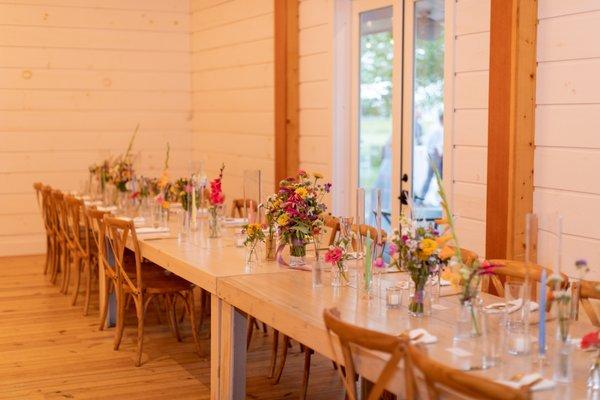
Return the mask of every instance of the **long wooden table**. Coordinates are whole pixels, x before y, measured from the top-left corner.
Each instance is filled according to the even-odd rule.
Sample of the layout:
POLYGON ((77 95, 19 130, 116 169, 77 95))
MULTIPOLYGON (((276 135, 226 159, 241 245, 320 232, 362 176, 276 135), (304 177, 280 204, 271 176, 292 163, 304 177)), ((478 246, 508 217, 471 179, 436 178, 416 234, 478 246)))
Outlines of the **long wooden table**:
MULTIPOLYGON (((201 243, 181 242, 176 238, 140 240, 140 248, 143 256, 211 293, 211 399, 245 399, 246 314, 252 315, 283 333, 330 358, 334 358, 322 319, 323 308, 335 306, 340 310, 344 319, 359 326, 394 334, 416 328, 424 328, 439 338, 438 343, 427 346, 431 354, 440 361, 464 369, 477 366, 475 359, 455 356, 448 349, 466 346, 452 341, 458 308, 457 296, 442 297, 430 318, 412 318, 407 315, 406 304, 398 309, 386 309, 383 298, 363 299, 353 287, 332 288, 325 273, 324 286, 313 288, 311 272, 283 268, 272 262, 264 262, 249 271, 245 266, 243 260, 245 250, 234 246, 232 230, 226 229, 222 238, 206 240, 201 243)), ((573 360, 575 381, 568 385, 559 385, 553 391, 535 392, 535 398, 585 398, 585 381, 590 363, 589 355, 574 348, 573 360)), ((529 357, 507 357, 499 367, 473 373, 495 379, 536 370, 529 357)), ((357 366, 358 372, 367 379, 375 380, 385 362, 385 357, 381 354, 361 350, 357 366)), ((579 337, 593 329, 588 323, 578 322, 572 325, 572 336, 579 337)), ((403 390, 402 377, 399 370, 388 389, 401 395, 403 390)), ((399 274, 384 274, 382 280, 383 287, 406 277, 399 274)), ((550 359, 544 376, 552 378, 550 359)), ((553 324, 549 322, 548 331, 549 342, 554 331, 553 324)), ((499 300, 486 295, 486 303, 499 300)))

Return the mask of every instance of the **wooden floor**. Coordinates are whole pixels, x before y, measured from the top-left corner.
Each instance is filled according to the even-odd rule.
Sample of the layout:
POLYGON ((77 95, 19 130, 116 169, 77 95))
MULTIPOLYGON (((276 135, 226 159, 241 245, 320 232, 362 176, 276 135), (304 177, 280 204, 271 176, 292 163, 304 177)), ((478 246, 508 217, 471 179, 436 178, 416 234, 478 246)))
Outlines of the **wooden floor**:
MULTIPOLYGON (((112 346, 113 328, 98 331, 97 293, 94 293, 90 316, 82 316, 81 299, 76 306, 70 306, 70 298, 59 294, 57 288, 48 283, 42 272, 43 256, 37 256, 0 258, 0 399, 208 399, 210 395, 209 384, 210 380, 209 339, 203 340, 203 353, 201 357, 195 354, 188 324, 184 321, 183 342, 178 343, 171 334, 167 323, 159 324, 157 313, 152 313, 147 320, 143 364, 139 369, 134 366, 135 344, 135 321, 129 317, 120 351, 114 351, 112 346)), ((247 375, 247 397, 254 399, 278 399, 297 398, 302 378, 303 357, 295 344, 290 354, 281 382, 276 386, 267 378, 271 337, 256 331, 248 356, 247 375)), ((308 398, 314 399, 343 399, 342 386, 329 360, 317 355, 313 359, 308 398)), ((203 331, 204 337, 208 331, 207 323, 203 331)))

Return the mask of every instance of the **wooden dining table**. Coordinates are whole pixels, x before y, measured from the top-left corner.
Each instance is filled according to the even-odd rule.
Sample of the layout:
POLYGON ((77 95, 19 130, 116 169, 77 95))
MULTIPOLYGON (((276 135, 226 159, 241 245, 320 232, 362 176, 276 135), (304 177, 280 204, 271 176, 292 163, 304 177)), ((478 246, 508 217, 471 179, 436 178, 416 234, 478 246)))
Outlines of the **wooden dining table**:
MULTIPOLYGON (((455 341, 454 334, 459 307, 457 287, 443 288, 430 316, 420 318, 408 316, 406 297, 403 306, 393 309, 386 307, 384 297, 385 287, 409 280, 403 273, 385 273, 378 278, 374 296, 367 298, 353 286, 333 287, 329 284, 329 273, 324 272, 322 285, 315 285, 312 272, 283 267, 274 262, 263 261, 249 269, 244 262, 245 249, 234 245, 234 228, 224 228, 222 238, 209 239, 202 235, 182 241, 176 235, 176 228, 172 228, 172 234, 164 238, 139 238, 142 256, 204 289, 211 293, 211 399, 245 399, 246 338, 247 315, 251 315, 329 358, 340 362, 341 352, 334 353, 322 319, 323 309, 331 307, 339 308, 343 319, 359 326, 392 334, 399 334, 415 328, 422 328, 439 339, 436 343, 426 345, 428 353, 438 361, 492 379, 506 379, 540 370, 546 378, 552 379, 552 347, 544 366, 540 367, 534 352, 528 356, 511 356, 502 353, 499 365, 486 369, 480 368, 481 358, 475 341, 455 341)), ((573 345, 573 382, 569 384, 557 384, 554 389, 534 392, 534 399, 578 399, 587 397, 586 380, 592 356, 573 345)), ((367 380, 375 381, 387 360, 384 354, 360 349, 357 353, 357 372, 367 380)), ((594 329, 588 322, 578 321, 571 324, 572 338, 579 338, 594 329)), ((403 382, 400 364, 395 376, 388 385, 388 389, 402 398, 403 382)), ((548 321, 548 343, 553 344, 554 322, 548 321)), ((499 301, 496 297, 486 294, 481 295, 486 304, 499 301)), ((536 342, 537 326, 531 324, 532 342, 536 342)), ((498 327, 491 334, 500 337, 502 329, 498 327)))

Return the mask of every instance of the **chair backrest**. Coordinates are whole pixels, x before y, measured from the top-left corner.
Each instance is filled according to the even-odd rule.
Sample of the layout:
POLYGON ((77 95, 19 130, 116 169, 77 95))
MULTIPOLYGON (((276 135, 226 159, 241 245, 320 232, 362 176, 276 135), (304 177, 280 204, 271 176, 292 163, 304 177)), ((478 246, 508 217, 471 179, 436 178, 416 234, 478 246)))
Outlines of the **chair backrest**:
POLYGON ((53 204, 55 214, 56 224, 56 230, 60 240, 66 243, 70 238, 70 232, 68 228, 67 210, 65 198, 66 197, 62 192, 58 190, 54 190, 52 194, 53 204))
MULTIPOLYGON (((511 281, 523 282, 529 272, 530 283, 535 283, 531 288, 533 296, 537 293, 537 284, 541 281, 542 271, 545 270, 549 278, 553 271, 537 264, 531 264, 528 270, 524 261, 493 259, 488 261, 495 266, 493 275, 486 276, 482 283, 482 291, 490 292, 493 288, 498 296, 504 297, 504 282, 511 281)), ((561 273, 562 282, 561 289, 566 289, 569 284, 568 278, 565 274, 561 273)), ((547 311, 550 310, 552 303, 552 296, 550 291, 548 291, 547 303, 547 311)), ((548 281, 548 286, 551 287, 552 283, 548 281)))
POLYGON ((367 329, 350 324, 341 320, 338 309, 324 309, 323 316, 333 353, 336 359, 338 353, 332 333, 336 335, 343 355, 342 360, 337 359, 333 360, 345 366, 345 377, 341 373, 341 369, 338 369, 350 400, 357 400, 356 379, 356 371, 353 353, 353 349, 362 348, 388 353, 390 357, 368 395, 367 400, 375 400, 380 398, 390 380, 396 371, 399 361, 404 359, 404 365, 406 396, 409 400, 414 398, 414 379, 412 375, 412 368, 405 358, 406 350, 409 341, 406 335, 395 336, 367 329))
POLYGON ((529 386, 523 386, 520 388, 513 388, 482 377, 464 372, 445 365, 434 360, 427 355, 424 348, 411 345, 407 345, 407 355, 415 369, 413 376, 422 376, 425 382, 429 400, 436 400, 440 398, 453 397, 472 399, 501 400, 527 400, 531 399, 531 391, 529 386), (448 396, 449 393, 455 396, 448 396))
POLYGON ((125 220, 105 215, 103 219, 105 228, 106 238, 108 241, 108 246, 113 253, 116 269, 117 279, 120 284, 127 285, 134 294, 138 294, 142 292, 143 282, 141 263, 142 258, 138 240, 136 234, 133 220, 125 220), (135 264, 136 278, 134 283, 125 272, 124 258, 126 244, 129 237, 131 237, 135 258, 135 264))
POLYGON ((378 230, 374 227, 366 224, 362 224, 356 225, 356 224, 351 227, 352 232, 355 234, 352 239, 352 246, 354 250, 358 250, 358 242, 359 240, 363 249, 365 240, 369 235, 373 242, 378 244, 380 246, 380 250, 378 256, 382 256, 383 254, 386 241, 387 237, 387 233, 382 230, 379 231, 380 235, 378 242, 378 230))
POLYGON ((112 268, 108 258, 106 246, 106 230, 103 219, 106 214, 111 215, 107 212, 89 208, 86 210, 86 214, 92 235, 93 240, 98 250, 98 259, 99 267, 104 269, 106 275, 110 278, 116 277, 116 271, 112 268))
POLYGON ((578 295, 579 299, 579 303, 583 306, 584 310, 590 321, 595 327, 600 327, 600 320, 598 316, 594 306, 591 302, 590 299, 600 300, 600 282, 594 281, 580 280, 575 288, 579 287, 579 291, 578 295))
POLYGON ((55 211, 53 203, 52 189, 48 186, 43 186, 40 191, 41 199, 40 207, 41 207, 42 216, 45 228, 48 235, 52 235, 54 233, 55 215, 55 211))
POLYGON ((42 200, 42 190, 44 186, 41 182, 36 182, 32 184, 36 194, 36 198, 38 205, 42 210, 43 211, 41 200, 42 200))
POLYGON ((323 221, 325 227, 328 229, 329 233, 327 241, 327 246, 330 246, 334 244, 338 233, 340 230, 340 223, 338 219, 330 214, 322 214, 321 217, 323 221))
POLYGON ((84 213, 85 206, 83 201, 70 196, 66 198, 67 214, 72 244, 76 250, 85 255, 90 255, 90 250, 89 225, 84 213))
POLYGON ((249 199, 234 199, 232 203, 231 214, 232 219, 236 217, 243 218, 247 217, 246 213, 246 209, 252 208, 252 210, 256 213, 258 209, 258 205, 256 201, 249 199))

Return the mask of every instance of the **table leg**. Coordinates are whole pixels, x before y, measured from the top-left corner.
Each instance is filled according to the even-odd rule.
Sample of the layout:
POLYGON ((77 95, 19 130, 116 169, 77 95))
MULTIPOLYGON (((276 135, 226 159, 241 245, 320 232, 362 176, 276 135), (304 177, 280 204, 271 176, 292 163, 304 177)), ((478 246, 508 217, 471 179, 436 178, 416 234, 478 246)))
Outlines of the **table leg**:
POLYGON ((245 399, 246 381, 246 338, 247 320, 246 315, 212 294, 211 303, 211 399, 245 399))

